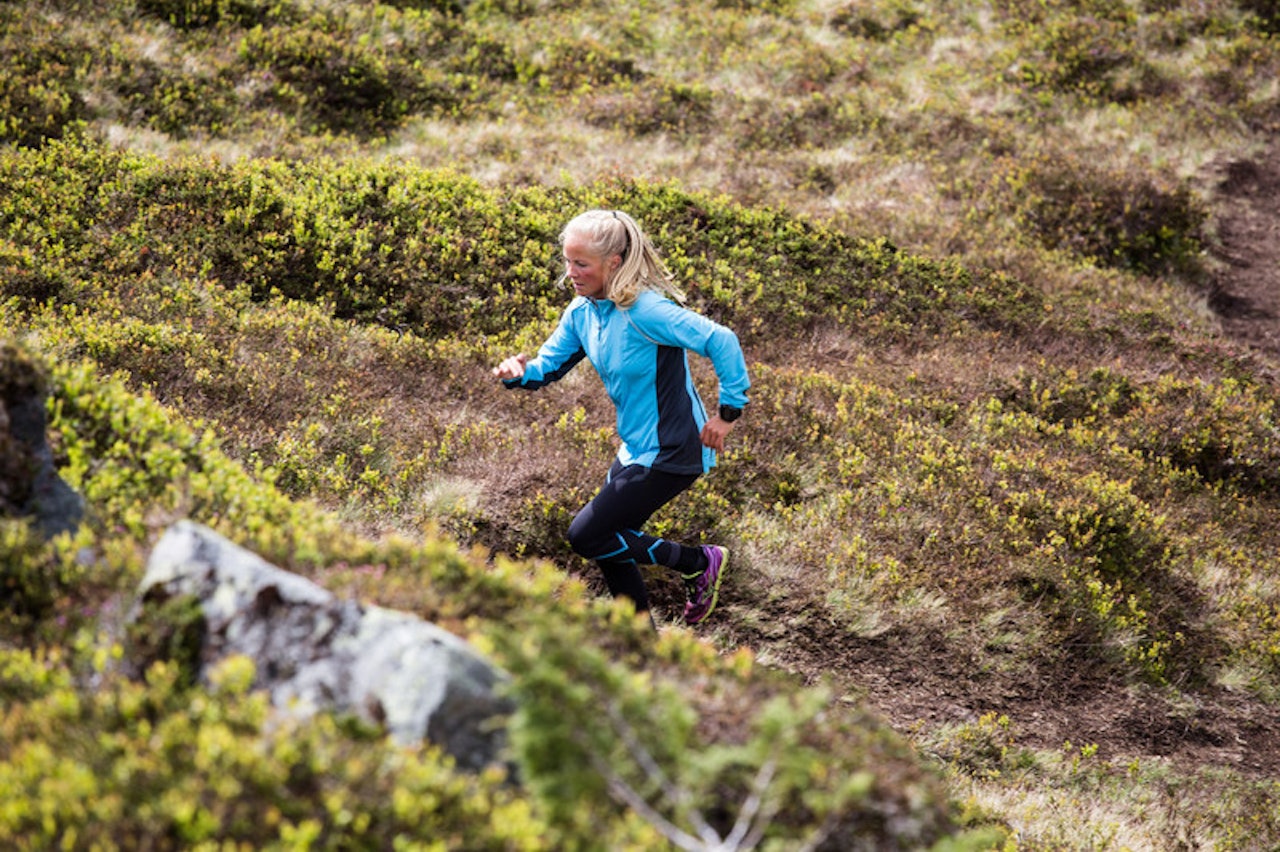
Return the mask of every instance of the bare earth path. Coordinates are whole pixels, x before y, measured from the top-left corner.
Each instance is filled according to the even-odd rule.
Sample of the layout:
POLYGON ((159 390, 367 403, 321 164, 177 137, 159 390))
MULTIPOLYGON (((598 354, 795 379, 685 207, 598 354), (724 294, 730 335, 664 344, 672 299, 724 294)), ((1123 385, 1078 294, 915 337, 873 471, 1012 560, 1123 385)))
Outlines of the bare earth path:
MULTIPOLYGON (((882 715, 900 731, 972 722, 989 711, 1007 715, 1015 726, 1019 746, 1055 749, 1067 742, 1097 745, 1103 758, 1159 757, 1185 769, 1229 768, 1259 780, 1280 778, 1280 707, 1269 706, 1244 693, 1211 686, 1176 698, 1155 689, 1141 690, 1071 666, 1047 666, 1048 672, 1018 677, 974 678, 941 640, 936 647, 922 647, 919 637, 834 638, 828 625, 816 623, 804 601, 790 600, 777 615, 777 630, 738 624, 726 638, 756 648, 770 663, 805 675, 814 682, 824 679, 882 715)), ((1221 320, 1223 337, 1255 352, 1280 377, 1280 141, 1257 159, 1216 164, 1211 173, 1213 226, 1217 234, 1210 252, 1215 266, 1210 303, 1221 320)))
POLYGON ((1224 334, 1280 360, 1280 143, 1273 143, 1267 155, 1260 160, 1231 162, 1220 166, 1215 209, 1219 244, 1212 252, 1221 267, 1216 277, 1211 305, 1221 318, 1224 334))

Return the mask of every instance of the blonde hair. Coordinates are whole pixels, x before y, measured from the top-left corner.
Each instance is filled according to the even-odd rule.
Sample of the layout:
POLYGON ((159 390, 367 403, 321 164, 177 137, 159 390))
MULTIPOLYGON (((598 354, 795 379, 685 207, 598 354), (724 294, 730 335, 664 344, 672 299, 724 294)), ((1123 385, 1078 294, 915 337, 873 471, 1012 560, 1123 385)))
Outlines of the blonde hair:
POLYGON ((602 259, 620 255, 623 261, 606 284, 605 295, 621 307, 629 307, 644 290, 656 290, 682 304, 685 295, 673 282, 674 276, 664 265, 652 243, 632 217, 622 211, 597 209, 581 213, 566 224, 559 237, 562 246, 571 233, 585 238, 591 252, 602 259))

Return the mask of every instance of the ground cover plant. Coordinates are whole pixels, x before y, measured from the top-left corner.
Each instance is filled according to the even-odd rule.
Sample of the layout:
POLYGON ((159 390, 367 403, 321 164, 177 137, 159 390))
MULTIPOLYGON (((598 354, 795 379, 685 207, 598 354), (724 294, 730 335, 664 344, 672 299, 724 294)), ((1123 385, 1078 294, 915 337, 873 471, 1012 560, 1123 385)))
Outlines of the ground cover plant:
POLYGON ((5 521, 4 690, 1 832, 28 842, 381 846, 412 837, 460 848, 611 848, 724 838, 832 848, 1263 849, 1279 844, 1280 669, 1275 338, 1228 336, 1249 320, 1235 233, 1280 175, 1265 144, 1280 117, 1274 16, 1250 3, 742 4, 155 2, 86 7, 75 2, 1 3, 0 322, 20 375, 43 377, 56 460, 92 510, 78 534, 46 543, 20 520, 5 521), (666 622, 681 593, 654 576, 662 635, 652 638, 602 602, 595 577, 569 553, 561 532, 612 456, 611 413, 587 371, 537 396, 502 394, 487 373, 500 354, 537 346, 568 297, 554 286, 558 226, 586 206, 625 207, 647 225, 698 308, 740 332, 755 379, 752 405, 722 468, 654 520, 660 532, 729 544, 737 567, 716 620, 697 636, 666 622), (164 643, 123 634, 120 611, 157 532, 175 517, 195 517, 328 586, 439 620, 527 674, 517 740, 528 785, 457 775, 430 749, 403 753, 340 720, 266 740, 251 672, 231 667, 209 691, 183 680, 181 648, 129 679, 124 661, 164 643))

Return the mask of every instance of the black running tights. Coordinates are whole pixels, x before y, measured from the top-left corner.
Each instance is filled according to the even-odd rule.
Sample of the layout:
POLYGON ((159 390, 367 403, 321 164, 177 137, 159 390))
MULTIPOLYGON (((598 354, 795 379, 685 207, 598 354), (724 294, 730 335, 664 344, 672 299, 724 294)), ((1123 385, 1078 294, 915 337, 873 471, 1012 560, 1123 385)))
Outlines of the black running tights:
POLYGON ((662 565, 686 574, 698 570, 705 560, 699 547, 687 546, 648 535, 639 531, 656 511, 694 483, 699 474, 673 474, 638 465, 625 466, 615 460, 601 489, 575 517, 568 530, 568 540, 575 553, 598 564, 612 596, 631 598, 638 613, 649 610, 648 594, 639 565, 662 565))

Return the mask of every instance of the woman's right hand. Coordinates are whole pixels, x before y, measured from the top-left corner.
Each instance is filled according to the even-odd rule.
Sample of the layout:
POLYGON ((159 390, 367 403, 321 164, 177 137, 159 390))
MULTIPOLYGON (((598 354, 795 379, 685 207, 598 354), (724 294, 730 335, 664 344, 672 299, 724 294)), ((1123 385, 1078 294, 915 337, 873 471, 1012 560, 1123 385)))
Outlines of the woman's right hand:
POLYGON ((500 379, 506 380, 519 379, 524 375, 525 367, 528 359, 526 355, 521 354, 505 358, 497 367, 493 368, 493 375, 500 379))

